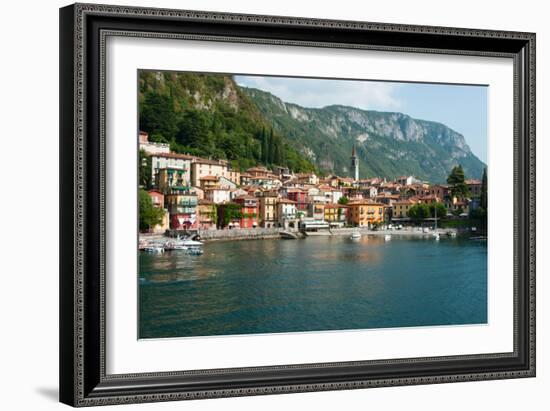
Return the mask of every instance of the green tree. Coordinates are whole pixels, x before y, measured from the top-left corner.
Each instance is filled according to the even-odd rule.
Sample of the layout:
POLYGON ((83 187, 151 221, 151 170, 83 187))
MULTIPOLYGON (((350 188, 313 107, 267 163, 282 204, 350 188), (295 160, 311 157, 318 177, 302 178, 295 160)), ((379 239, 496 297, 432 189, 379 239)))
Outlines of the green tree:
POLYGON ((209 155, 214 147, 212 143, 208 114, 202 111, 192 109, 185 112, 178 124, 178 130, 176 136, 176 142, 180 144, 201 150, 205 155, 209 155))
POLYGON ((152 171, 151 158, 146 154, 144 150, 139 150, 139 185, 145 188, 150 188, 151 186, 152 171))
POLYGON ((164 214, 164 210, 160 208, 154 206, 151 198, 147 191, 140 189, 139 192, 139 226, 141 231, 149 230, 157 224, 161 224, 164 214))
POLYGON ((451 196, 461 198, 467 196, 469 191, 467 186, 465 183, 465 179, 464 172, 461 165, 453 167, 447 179, 447 183, 449 184, 451 196))
POLYGON ((485 210, 487 210, 488 199, 487 194, 487 172, 486 168, 484 168, 482 178, 481 192, 480 201, 480 207, 484 209, 485 210))
POLYGON ((429 205, 430 215, 430 217, 434 218, 436 214, 434 210, 437 210, 437 219, 442 218, 446 216, 447 212, 447 210, 444 204, 438 202, 429 205))
POLYGON ((411 206, 408 213, 410 218, 415 222, 419 222, 429 217, 430 215, 430 207, 426 204, 416 204, 412 206, 411 206))
POLYGON ((339 204, 343 205, 347 205, 349 202, 349 198, 345 196, 343 196, 339 198, 338 203, 339 204))
POLYGON ((177 117, 173 107, 173 100, 168 96, 155 93, 147 93, 144 98, 144 102, 141 106, 140 119, 140 129, 149 132, 151 141, 162 142, 170 142, 174 137, 177 131, 177 117))

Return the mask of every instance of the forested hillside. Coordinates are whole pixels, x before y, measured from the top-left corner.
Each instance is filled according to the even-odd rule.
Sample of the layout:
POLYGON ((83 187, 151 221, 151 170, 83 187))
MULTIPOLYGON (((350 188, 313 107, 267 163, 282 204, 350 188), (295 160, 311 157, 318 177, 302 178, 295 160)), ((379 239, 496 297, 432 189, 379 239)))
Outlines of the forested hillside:
POLYGON ((229 76, 168 72, 141 71, 139 78, 139 93, 140 129, 149 133, 151 141, 170 143, 172 151, 220 159, 228 159, 234 168, 245 169, 258 164, 286 166, 297 172, 316 170, 315 164, 289 145, 285 137, 279 133, 275 132, 247 95, 241 90, 229 76))

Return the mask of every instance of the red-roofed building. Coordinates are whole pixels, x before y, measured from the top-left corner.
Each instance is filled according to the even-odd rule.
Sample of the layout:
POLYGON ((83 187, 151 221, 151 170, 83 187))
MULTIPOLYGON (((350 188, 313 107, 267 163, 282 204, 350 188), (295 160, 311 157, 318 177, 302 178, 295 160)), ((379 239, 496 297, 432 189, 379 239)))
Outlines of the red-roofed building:
POLYGON ((242 196, 234 199, 234 203, 241 205, 241 211, 242 215, 240 225, 241 228, 254 228, 258 227, 258 215, 259 217, 258 199, 253 196, 242 196))

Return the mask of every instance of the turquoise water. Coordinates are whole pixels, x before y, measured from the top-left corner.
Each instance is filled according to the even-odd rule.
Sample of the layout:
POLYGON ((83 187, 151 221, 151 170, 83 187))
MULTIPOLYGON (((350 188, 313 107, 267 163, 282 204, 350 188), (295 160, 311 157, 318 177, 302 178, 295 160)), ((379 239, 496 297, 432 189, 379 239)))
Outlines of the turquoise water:
POLYGON ((344 237, 311 237, 304 240, 260 240, 208 243, 204 246, 205 254, 193 257, 182 252, 167 252, 161 255, 140 253, 139 338, 151 338, 356 329, 487 323, 487 246, 485 241, 443 238, 438 243, 432 239, 414 239, 395 236, 388 242, 377 236, 364 236, 357 242, 344 237))

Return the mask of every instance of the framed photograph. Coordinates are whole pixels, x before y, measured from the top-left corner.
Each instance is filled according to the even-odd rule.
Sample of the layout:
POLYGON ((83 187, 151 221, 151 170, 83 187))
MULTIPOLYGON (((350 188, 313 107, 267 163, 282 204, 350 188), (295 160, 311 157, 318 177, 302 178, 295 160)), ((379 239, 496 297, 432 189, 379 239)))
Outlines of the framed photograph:
POLYGON ((75 406, 82 406, 529 377, 535 377, 535 34, 527 33, 98 5, 76 4, 60 9, 60 234, 60 401, 75 406))

